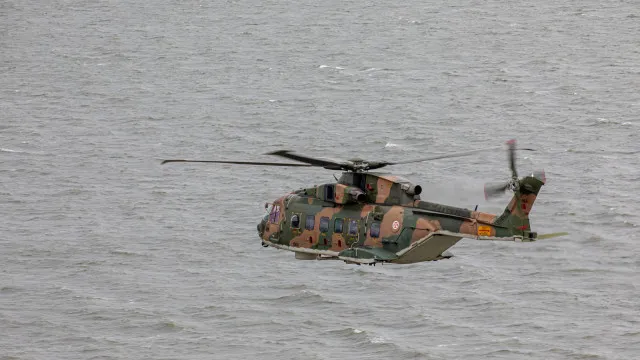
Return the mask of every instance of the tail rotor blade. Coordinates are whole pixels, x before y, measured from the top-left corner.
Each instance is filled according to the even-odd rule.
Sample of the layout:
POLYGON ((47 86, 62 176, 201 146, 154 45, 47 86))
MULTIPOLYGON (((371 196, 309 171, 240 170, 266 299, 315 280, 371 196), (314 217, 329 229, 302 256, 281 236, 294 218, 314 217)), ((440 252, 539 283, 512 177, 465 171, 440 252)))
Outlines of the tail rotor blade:
POLYGON ((513 139, 507 142, 509 153, 508 152, 509 156, 510 167, 512 174, 512 178, 514 179, 518 179, 515 160, 516 141, 517 140, 513 139))
POLYGON ((484 190, 485 198, 486 200, 502 195, 509 187, 509 183, 502 183, 498 184, 485 184, 484 190))

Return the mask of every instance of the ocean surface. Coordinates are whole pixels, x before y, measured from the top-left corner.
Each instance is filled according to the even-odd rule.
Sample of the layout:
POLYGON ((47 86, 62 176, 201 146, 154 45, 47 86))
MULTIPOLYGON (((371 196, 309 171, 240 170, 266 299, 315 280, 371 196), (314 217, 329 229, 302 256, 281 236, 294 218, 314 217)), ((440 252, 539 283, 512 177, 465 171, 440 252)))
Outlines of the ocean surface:
MULTIPOLYGON (((17 359, 639 359, 640 353, 640 11, 637 1, 431 1, 321 2, 161 0, 63 1, 4 0, 0 6, 0 360, 17 359), (340 173, 316 168, 285 168, 197 164, 159 164, 163 158, 263 161, 279 161, 264 153, 284 148, 316 156, 393 161, 502 145, 511 138, 538 151, 517 153, 520 174, 544 168, 548 179, 530 215, 534 232, 569 231, 569 236, 531 243, 463 241, 451 249, 453 259, 412 265, 358 266, 336 261, 297 261, 291 252, 261 247, 256 228, 266 202, 298 188, 332 181, 340 173)), ((424 186, 423 199, 490 212, 501 212, 511 195, 485 202, 482 184, 510 178, 506 151, 387 168, 424 186)))

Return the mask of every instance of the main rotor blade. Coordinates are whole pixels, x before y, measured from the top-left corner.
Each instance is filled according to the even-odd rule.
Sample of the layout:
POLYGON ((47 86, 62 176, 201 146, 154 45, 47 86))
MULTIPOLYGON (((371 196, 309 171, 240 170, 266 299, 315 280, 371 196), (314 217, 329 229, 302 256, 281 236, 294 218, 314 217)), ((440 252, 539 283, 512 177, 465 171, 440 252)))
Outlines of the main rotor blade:
POLYGON ((295 153, 291 151, 287 150, 279 150, 272 152, 266 153, 266 155, 274 155, 297 161, 303 162, 310 165, 307 166, 315 166, 322 167, 327 169, 336 170, 349 169, 353 168, 353 164, 351 162, 324 158, 317 158, 295 153))
POLYGON ((385 165, 392 165, 413 163, 434 160, 448 158, 452 158, 466 156, 475 154, 480 152, 493 150, 500 149, 500 147, 490 147, 492 148, 487 148, 468 151, 451 153, 444 154, 421 158, 411 160, 392 162, 386 162, 385 165))
POLYGON ((213 163, 234 164, 251 165, 274 166, 280 166, 301 167, 309 167, 314 165, 307 164, 287 163, 258 162, 238 161, 226 161, 204 160, 196 160, 174 159, 167 159, 169 160, 164 160, 160 163, 163 164, 173 162, 179 162, 202 163, 213 163))

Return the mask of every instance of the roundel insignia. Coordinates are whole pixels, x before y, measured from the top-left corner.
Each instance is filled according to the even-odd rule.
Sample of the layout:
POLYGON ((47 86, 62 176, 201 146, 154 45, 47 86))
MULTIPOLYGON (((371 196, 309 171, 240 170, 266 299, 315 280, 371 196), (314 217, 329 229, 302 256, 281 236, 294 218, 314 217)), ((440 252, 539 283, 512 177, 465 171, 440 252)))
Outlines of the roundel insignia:
POLYGON ((398 222, 397 220, 392 223, 392 228, 394 232, 398 230, 400 226, 399 220, 398 222))

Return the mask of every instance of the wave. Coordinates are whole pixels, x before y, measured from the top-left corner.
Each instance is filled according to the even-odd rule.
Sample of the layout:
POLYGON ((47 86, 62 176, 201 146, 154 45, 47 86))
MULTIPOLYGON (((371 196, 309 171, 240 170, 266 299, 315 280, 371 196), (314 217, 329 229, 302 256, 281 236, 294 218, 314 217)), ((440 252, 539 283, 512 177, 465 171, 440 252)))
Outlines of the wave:
POLYGON ((122 256, 127 257, 147 257, 148 255, 146 254, 130 251, 118 249, 116 249, 110 251, 110 254, 122 256))
POLYGON ((276 298, 266 299, 268 301, 273 301, 279 303, 296 303, 321 304, 344 304, 342 303, 329 300, 320 295, 315 293, 308 290, 302 290, 295 293, 281 296, 276 298))
POLYGON ((611 154, 632 155, 640 153, 640 150, 611 150, 607 149, 607 150, 603 149, 597 150, 580 150, 571 148, 564 150, 567 152, 578 154, 605 154, 603 155, 611 154))
POLYGON ((318 68, 322 69, 327 68, 338 70, 344 70, 344 67, 336 66, 323 65, 325 64, 321 65, 318 68))
POLYGON ((427 357, 427 354, 420 351, 402 346, 385 337, 370 331, 352 327, 348 327, 339 329, 329 330, 324 333, 342 340, 348 340, 354 343, 352 346, 363 356, 377 358, 386 358, 391 356, 395 359, 421 359, 427 357))
POLYGON ((604 118, 597 118, 593 123, 586 125, 589 126, 619 126, 624 127, 635 126, 638 124, 633 122, 616 120, 604 118))
POLYGON ((155 326, 156 329, 163 332, 173 332, 180 331, 184 330, 184 327, 170 320, 165 320, 157 323, 155 326))
POLYGON ((330 334, 335 335, 341 338, 355 340, 359 342, 365 342, 371 344, 383 344, 388 342, 384 337, 371 334, 365 330, 360 329, 351 327, 345 328, 327 331, 330 334))
POLYGON ((25 152, 20 150, 16 150, 5 148, 0 148, 0 152, 18 153, 23 153, 25 152))

